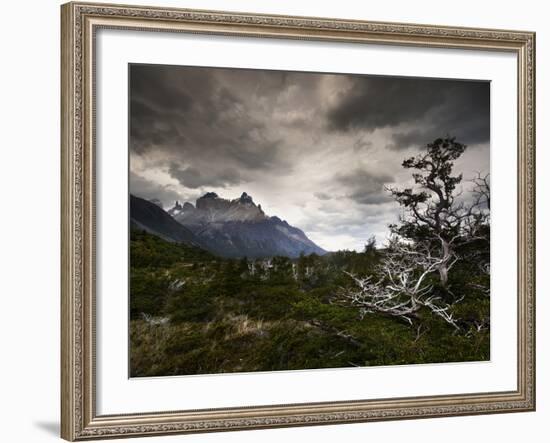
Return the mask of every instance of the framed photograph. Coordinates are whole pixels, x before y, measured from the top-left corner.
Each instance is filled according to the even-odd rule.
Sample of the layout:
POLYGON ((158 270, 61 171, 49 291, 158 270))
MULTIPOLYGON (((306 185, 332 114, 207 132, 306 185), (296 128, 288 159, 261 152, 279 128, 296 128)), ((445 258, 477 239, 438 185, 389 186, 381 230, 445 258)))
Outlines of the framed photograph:
POLYGON ((527 32, 81 3, 62 5, 62 438, 74 440, 526 411, 535 409, 535 33, 527 32))

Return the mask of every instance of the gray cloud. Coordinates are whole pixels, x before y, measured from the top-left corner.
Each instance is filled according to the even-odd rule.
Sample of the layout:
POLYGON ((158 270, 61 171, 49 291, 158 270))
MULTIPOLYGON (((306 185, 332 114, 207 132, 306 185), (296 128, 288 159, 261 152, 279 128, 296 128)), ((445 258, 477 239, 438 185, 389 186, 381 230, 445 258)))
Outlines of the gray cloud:
POLYGON ((326 193, 322 192, 315 192, 314 195, 316 197, 320 200, 328 200, 332 199, 332 196, 326 193))
POLYGON ((353 150, 356 152, 362 152, 367 151, 372 148, 373 144, 372 142, 365 139, 365 137, 361 137, 354 142, 353 146, 353 150))
POLYGON ((177 164, 171 164, 169 170, 169 174, 174 178, 178 180, 180 184, 188 188, 195 189, 203 187, 225 187, 229 185, 242 183, 242 180, 239 171, 233 168, 228 169, 224 169, 214 174, 209 174, 210 170, 206 173, 197 168, 190 166, 183 168, 177 164))
POLYGON ((162 185, 131 172, 129 173, 129 187, 131 193, 139 197, 149 200, 157 200, 161 201, 164 207, 165 207, 171 204, 176 200, 181 199, 181 194, 168 186, 162 185))
POLYGON ((404 150, 412 146, 419 144, 426 144, 426 141, 431 141, 436 139, 438 134, 430 134, 430 131, 425 128, 421 129, 417 128, 409 131, 403 132, 395 132, 391 137, 391 141, 386 147, 393 150, 404 150))
POLYGON ((328 124, 331 129, 338 131, 346 131, 360 129, 372 132, 377 129, 407 125, 412 128, 407 131, 400 131, 388 146, 394 149, 400 149, 419 144, 424 145, 435 138, 449 134, 457 137, 466 144, 485 143, 489 141, 490 129, 490 83, 483 81, 464 81, 390 77, 376 77, 350 76, 351 87, 341 94, 337 103, 327 114, 328 124))
MULTIPOLYGON (((279 138, 270 132, 265 122, 258 120, 250 106, 228 88, 234 83, 241 83, 246 79, 240 78, 241 71, 232 71, 229 79, 221 75, 223 81, 219 80, 220 71, 215 69, 141 65, 131 65, 130 78, 130 151, 139 155, 155 155, 180 160, 200 158, 204 160, 201 169, 207 169, 215 162, 220 162, 230 167, 254 170, 284 165, 284 159, 279 156, 279 138)), ((251 75, 245 71, 245 78, 251 75)))
POLYGON ((356 169, 349 172, 340 173, 335 176, 335 180, 344 186, 346 192, 345 196, 362 205, 374 205, 388 202, 389 198, 388 193, 384 190, 384 185, 393 182, 393 178, 387 174, 368 171, 364 169, 356 169))

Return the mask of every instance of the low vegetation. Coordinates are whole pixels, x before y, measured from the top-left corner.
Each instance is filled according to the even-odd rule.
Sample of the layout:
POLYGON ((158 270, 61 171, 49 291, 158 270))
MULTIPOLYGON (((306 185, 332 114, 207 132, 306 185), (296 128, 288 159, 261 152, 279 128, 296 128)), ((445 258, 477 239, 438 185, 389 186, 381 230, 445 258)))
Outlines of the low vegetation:
POLYGON ((489 329, 468 334, 468 329, 487 321, 489 314, 489 299, 481 289, 472 286, 470 277, 476 270, 475 263, 461 263, 451 275, 450 285, 456 293, 467 293, 465 299, 453 307, 456 317, 464 321, 464 333, 459 331, 427 310, 421 312, 413 327, 401 318, 377 313, 362 313, 339 302, 339 294, 355 288, 354 280, 343 271, 356 275, 372 275, 384 255, 384 251, 357 252, 343 251, 321 257, 312 255, 293 260, 282 257, 259 261, 220 259, 193 247, 169 243, 146 232, 133 231, 131 235, 131 302, 130 306, 131 376, 151 376, 280 370, 485 360, 489 358, 489 329), (160 261, 154 259, 160 255, 164 258, 160 261))

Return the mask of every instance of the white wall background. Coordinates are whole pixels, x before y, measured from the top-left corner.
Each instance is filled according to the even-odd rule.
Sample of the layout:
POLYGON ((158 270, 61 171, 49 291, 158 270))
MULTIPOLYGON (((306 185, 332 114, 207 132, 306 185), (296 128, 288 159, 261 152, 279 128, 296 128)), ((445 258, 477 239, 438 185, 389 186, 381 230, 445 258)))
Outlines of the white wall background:
MULTIPOLYGON (((59 427, 59 89, 59 0, 28 0, 24 2, 7 2, 2 5, 2 25, 0 29, 0 340, 0 440, 7 442, 45 442, 58 440, 59 427)), ((254 2, 243 0, 127 0, 131 3, 195 8, 407 22, 531 30, 537 32, 538 210, 538 323, 537 332, 538 412, 532 413, 269 430, 140 439, 149 442, 227 442, 330 441, 355 442, 388 440, 413 442, 516 441, 547 441, 547 420, 550 416, 550 356, 547 351, 550 323, 543 320, 550 308, 544 271, 550 261, 550 230, 544 229, 546 219, 550 214, 550 201, 544 191, 550 188, 550 175, 544 172, 545 165, 550 164, 550 153, 544 141, 550 139, 550 127, 543 123, 550 119, 550 84, 546 81, 550 76, 550 32, 545 2, 526 0, 521 2, 464 0, 457 2, 391 0, 373 2, 340 1, 268 0, 254 2)))

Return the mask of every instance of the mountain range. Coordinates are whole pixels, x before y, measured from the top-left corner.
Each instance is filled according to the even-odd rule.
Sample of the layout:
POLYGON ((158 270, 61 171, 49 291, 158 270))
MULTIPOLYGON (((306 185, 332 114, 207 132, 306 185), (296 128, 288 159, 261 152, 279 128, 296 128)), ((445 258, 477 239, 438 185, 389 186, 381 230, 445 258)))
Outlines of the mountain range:
POLYGON ((132 226, 152 233, 169 241, 195 245, 223 257, 237 257, 260 258, 275 256, 297 257, 302 253, 306 255, 313 253, 323 256, 326 252, 307 237, 303 231, 290 225, 279 217, 266 215, 260 205, 256 205, 251 196, 245 192, 237 199, 223 199, 213 192, 209 192, 196 200, 195 205, 189 202, 181 204, 178 200, 168 211, 164 211, 157 200, 148 201, 132 195, 130 199, 130 216, 132 226))

